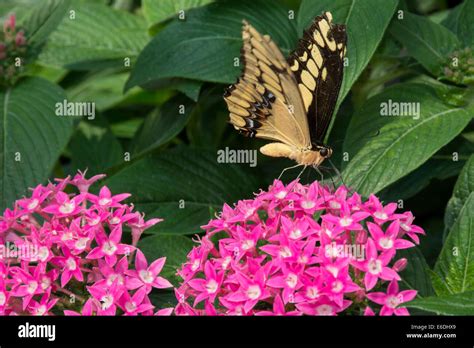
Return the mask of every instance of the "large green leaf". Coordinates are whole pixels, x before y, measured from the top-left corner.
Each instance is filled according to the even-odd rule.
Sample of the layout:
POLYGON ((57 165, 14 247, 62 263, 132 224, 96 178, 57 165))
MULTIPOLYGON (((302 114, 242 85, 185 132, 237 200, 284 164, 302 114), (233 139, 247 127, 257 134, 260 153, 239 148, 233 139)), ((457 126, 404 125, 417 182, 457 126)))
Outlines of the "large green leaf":
POLYGON ((125 58, 134 59, 148 41, 145 22, 139 17, 110 7, 99 3, 83 2, 77 2, 70 8, 74 11, 75 19, 68 15, 50 37, 39 58, 41 62, 52 65, 65 66, 72 68, 94 68, 98 69, 102 66, 114 65, 123 67, 125 58), (99 61, 104 65, 96 65, 99 61))
POLYGON ((66 145, 72 132, 72 117, 57 117, 55 104, 65 99, 65 93, 61 88, 45 80, 37 78, 30 78, 22 81, 12 89, 0 93, 0 113, 1 117, 0 134, 0 169, 2 173, 0 177, 0 209, 11 206, 14 200, 27 193, 27 189, 45 181, 50 174, 59 156, 66 145))
POLYGON ((162 78, 181 77, 213 82, 232 83, 241 72, 242 66, 234 66, 234 60, 240 56, 242 19, 246 19, 262 33, 269 34, 286 55, 295 45, 297 40, 295 26, 292 20, 289 20, 287 11, 277 3, 268 0, 256 1, 249 0, 237 1, 227 1, 215 2, 207 6, 188 11, 186 21, 176 19, 156 35, 139 56, 126 87, 130 88, 137 85, 143 85, 162 78))
POLYGON ((174 286, 178 286, 181 279, 176 275, 177 271, 186 260, 188 254, 195 244, 189 237, 177 235, 162 235, 158 234, 152 236, 146 237, 140 240, 138 246, 143 252, 150 263, 155 260, 161 257, 166 257, 166 263, 160 275, 171 281, 174 286))
POLYGON ((400 84, 386 90, 380 94, 369 99, 364 105, 352 118, 343 147, 350 157, 349 162, 344 170, 344 176, 347 183, 355 188, 364 195, 377 192, 414 170, 427 160, 438 150, 445 145, 464 129, 471 119, 471 113, 462 108, 453 108, 441 102, 434 91, 427 86, 415 84, 400 84), (381 116, 382 106, 392 109, 389 105, 413 105, 413 111, 419 104, 419 115, 407 116, 381 116), (401 103, 417 103, 415 104, 399 104, 401 103))
POLYGON ((362 1, 352 0, 343 0, 339 1, 327 0, 313 1, 315 0, 303 0, 298 15, 298 29, 300 34, 310 25, 314 17, 326 11, 330 11, 333 16, 333 21, 336 23, 346 24, 348 40, 347 43, 347 52, 348 64, 345 68, 344 73, 344 77, 340 92, 338 105, 340 104, 347 94, 356 80, 367 65, 384 35, 386 29, 398 4, 398 0, 389 0, 382 3, 377 0, 366 0, 362 1))
POLYGON ((413 57, 434 75, 440 75, 442 65, 446 63, 448 56, 459 44, 457 37, 450 31, 440 24, 435 23, 427 18, 419 16, 406 12, 402 19, 394 19, 391 24, 390 29, 390 33, 402 44, 406 47, 410 55, 413 57))
POLYGON ((178 96, 165 103, 160 109, 157 109, 148 116, 140 129, 137 133, 132 141, 132 157, 141 156, 157 148, 171 140, 183 130, 190 118, 193 108, 193 103, 189 101, 186 97, 178 96))
POLYGON ((214 0, 162 0, 158 1, 154 0, 143 0, 143 13, 149 24, 149 26, 153 26, 170 18, 174 16, 177 16, 180 11, 184 11, 188 10, 192 8, 203 6, 212 2, 214 0))
POLYGON ((458 217, 462 208, 465 204, 469 196, 474 190, 474 155, 471 155, 461 172, 454 188, 453 195, 448 202, 446 210, 444 219, 445 223, 445 227, 448 231, 451 228, 458 217))
MULTIPOLYGON (((451 293, 459 293, 467 291, 474 290, 474 192, 472 192, 467 199, 460 211, 457 219, 450 231, 447 237, 435 266, 434 270, 444 282, 446 289, 451 293)), ((441 289, 436 288, 437 292, 441 289)))
POLYGON ((34 6, 29 14, 21 24, 25 28, 27 35, 29 44, 36 47, 42 45, 48 37, 57 27, 62 21, 66 14, 71 2, 70 0, 47 0, 39 2, 34 6))
POLYGON ((407 307, 416 308, 443 315, 474 315, 474 291, 473 291, 463 293, 429 297, 417 299, 407 303, 407 307))
POLYGON ((406 269, 400 273, 402 286, 409 289, 413 289, 418 291, 418 297, 424 297, 434 295, 434 291, 429 273, 429 267, 421 251, 417 248, 412 248, 401 250, 397 253, 397 258, 406 258, 408 262, 406 269))
POLYGON ((466 46, 474 46, 474 1, 466 0, 461 4, 451 11, 447 19, 442 23, 454 32, 462 43, 466 46))
POLYGON ((256 191, 258 187, 256 179, 239 166, 230 164, 218 163, 216 152, 189 148, 185 146, 143 158, 120 171, 108 179, 107 183, 113 192, 129 192, 133 195, 130 200, 137 206, 137 210, 146 212, 149 217, 160 217, 166 220, 152 229, 162 234, 191 234, 200 232, 199 226, 205 224, 212 216, 214 211, 219 210, 225 202, 231 204, 240 199, 252 197, 252 192, 256 191))
POLYGON ((73 173, 78 170, 83 170, 88 169, 88 176, 96 174, 103 173, 109 168, 119 163, 124 160, 124 152, 120 143, 110 130, 107 124, 102 123, 96 124, 89 122, 81 122, 78 128, 71 139, 69 146, 72 158, 71 165, 71 169, 73 173))

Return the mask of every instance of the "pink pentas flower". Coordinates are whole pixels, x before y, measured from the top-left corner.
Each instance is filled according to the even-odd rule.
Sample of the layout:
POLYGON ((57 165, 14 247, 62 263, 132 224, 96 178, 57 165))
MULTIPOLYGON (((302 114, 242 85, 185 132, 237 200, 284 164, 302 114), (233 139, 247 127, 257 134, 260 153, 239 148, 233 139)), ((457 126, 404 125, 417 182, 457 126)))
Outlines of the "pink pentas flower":
MULTIPOLYGON (((174 308, 156 308, 150 299, 150 293, 154 288, 163 289, 173 286, 159 274, 165 263, 165 258, 154 260, 149 266, 141 251, 126 241, 130 240, 133 229, 140 228, 141 232, 162 219, 145 220, 144 214, 134 211, 134 206, 122 203, 130 194, 113 195, 104 185, 98 196, 89 193, 90 185, 104 177, 100 174, 89 179, 81 172, 72 178, 56 179, 54 183, 36 186, 28 197, 22 198, 15 202, 12 209, 6 209, 0 219, 0 315, 170 315, 174 308), (14 246, 15 254, 7 252, 14 246), (128 287, 133 282, 138 287, 128 287)), ((138 241, 139 234, 135 236, 135 245, 138 241)))
POLYGON ((131 270, 124 272, 128 275, 126 283, 128 289, 134 290, 143 286, 148 294, 153 288, 163 289, 172 287, 172 284, 167 280, 159 275, 165 263, 166 259, 165 257, 156 260, 148 266, 148 263, 143 253, 139 250, 137 250, 135 260, 135 266, 136 270, 131 270))
MULTIPOLYGON (((174 291, 178 302, 174 314, 181 315, 335 315, 347 312, 367 315, 388 313, 387 304, 379 302, 370 309, 366 302, 374 294, 373 289, 384 289, 400 280, 399 272, 406 267, 407 259, 397 257, 397 250, 414 247, 413 243, 405 239, 405 235, 413 239, 422 233, 422 229, 414 225, 411 212, 398 213, 396 204, 383 205, 374 194, 365 202, 360 195, 341 185, 334 191, 315 182, 305 186, 296 181, 286 185, 277 180, 267 190, 259 192, 254 198, 239 201, 233 207, 226 203, 215 218, 202 227, 205 234, 198 239, 195 247, 189 252, 187 260, 178 271, 183 283, 174 291)), ((393 299, 387 302, 393 305, 393 299)))
POLYGON ((399 307, 402 303, 408 302, 414 299, 417 294, 417 290, 407 290, 399 292, 399 288, 397 280, 392 280, 389 285, 387 289, 387 293, 377 292, 373 293, 369 293, 367 296, 370 300, 382 306, 380 313, 380 315, 409 315, 408 310, 404 307, 399 307))

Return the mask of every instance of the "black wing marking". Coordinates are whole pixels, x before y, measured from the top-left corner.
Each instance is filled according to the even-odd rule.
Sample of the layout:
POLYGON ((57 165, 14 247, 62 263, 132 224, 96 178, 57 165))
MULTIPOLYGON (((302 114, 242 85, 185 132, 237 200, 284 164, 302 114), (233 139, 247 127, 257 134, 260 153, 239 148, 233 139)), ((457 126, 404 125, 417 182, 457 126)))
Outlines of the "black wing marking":
POLYGON ((312 144, 322 144, 332 117, 335 108, 343 78, 343 67, 347 38, 345 25, 338 25, 332 24, 332 15, 327 12, 315 18, 311 27, 304 31, 304 35, 299 41, 297 49, 291 54, 288 60, 291 68, 299 84, 300 92, 305 103, 312 144))

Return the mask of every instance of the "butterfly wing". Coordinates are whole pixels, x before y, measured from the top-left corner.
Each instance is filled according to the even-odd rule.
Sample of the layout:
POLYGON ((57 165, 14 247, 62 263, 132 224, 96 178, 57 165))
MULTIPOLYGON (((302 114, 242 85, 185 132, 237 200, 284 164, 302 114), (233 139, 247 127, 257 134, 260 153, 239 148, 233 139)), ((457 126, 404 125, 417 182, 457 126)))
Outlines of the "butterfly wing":
POLYGON ((236 129, 245 135, 252 137, 257 137, 271 140, 298 148, 311 148, 311 140, 305 112, 303 102, 299 93, 296 80, 287 62, 279 49, 269 36, 260 34, 250 25, 244 21, 242 33, 243 42, 242 53, 242 58, 244 65, 243 73, 238 82, 227 89, 224 97, 230 113, 230 121, 236 129))
POLYGON ((304 31, 304 35, 299 41, 297 49, 291 54, 288 60, 290 67, 296 78, 303 99, 308 122, 312 144, 322 144, 335 108, 343 77, 343 61, 346 51, 347 38, 345 25, 336 25, 332 23, 332 15, 327 12, 321 16, 315 18, 310 28, 304 31))

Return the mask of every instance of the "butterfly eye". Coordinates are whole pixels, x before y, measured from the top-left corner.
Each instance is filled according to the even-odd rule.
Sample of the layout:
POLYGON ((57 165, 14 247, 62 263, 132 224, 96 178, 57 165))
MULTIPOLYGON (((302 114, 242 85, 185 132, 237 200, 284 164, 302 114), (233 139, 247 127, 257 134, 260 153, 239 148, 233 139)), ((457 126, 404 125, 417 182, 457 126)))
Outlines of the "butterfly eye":
POLYGON ((323 157, 327 157, 329 153, 328 148, 324 147, 322 147, 319 151, 321 156, 323 157))

